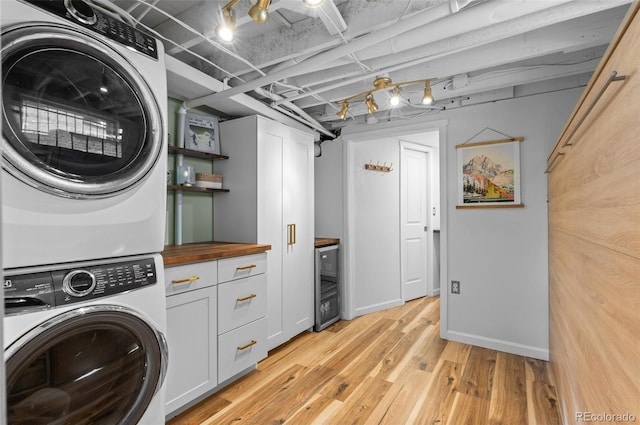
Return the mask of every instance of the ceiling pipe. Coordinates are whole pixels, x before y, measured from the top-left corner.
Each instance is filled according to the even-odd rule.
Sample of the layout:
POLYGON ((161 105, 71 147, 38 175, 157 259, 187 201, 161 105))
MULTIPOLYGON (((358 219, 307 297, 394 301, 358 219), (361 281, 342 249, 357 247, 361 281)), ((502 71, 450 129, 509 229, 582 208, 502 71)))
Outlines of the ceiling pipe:
POLYGON ((329 51, 317 55, 295 66, 275 72, 226 90, 189 100, 185 103, 190 108, 201 106, 215 100, 225 99, 235 95, 248 92, 255 89, 296 75, 301 75, 336 59, 381 42, 397 35, 443 18, 457 12, 475 0, 449 0, 449 1, 425 10, 403 21, 403 25, 392 26, 360 38, 329 51))
MULTIPOLYGON (((316 81, 292 81, 296 86, 305 87, 333 81, 335 82, 285 99, 291 102, 350 85, 379 75, 391 73, 437 59, 454 53, 478 46, 477 40, 482 40, 482 44, 494 42, 521 34, 524 27, 527 31, 543 28, 565 20, 580 17, 622 5, 630 0, 611 0, 607 2, 589 2, 589 4, 582 2, 566 4, 555 7, 552 20, 544 10, 527 16, 516 17, 511 21, 494 24, 490 38, 482 34, 483 28, 478 29, 455 39, 454 47, 449 41, 446 49, 438 49, 436 43, 444 43, 441 39, 430 44, 435 48, 425 46, 400 54, 396 54, 383 60, 367 63, 376 71, 362 75, 359 69, 354 68, 353 77, 347 79, 344 70, 339 73, 330 71, 322 72, 326 77, 317 76, 316 81)), ((451 18, 457 22, 464 16, 475 16, 474 11, 482 11, 482 4, 451 18)), ((305 104, 300 107, 308 107, 314 104, 305 104)))
POLYGON ((311 127, 324 134, 333 138, 336 136, 321 125, 321 124, 303 110, 296 105, 290 102, 288 102, 281 96, 267 91, 261 88, 258 88, 254 90, 257 94, 268 98, 274 101, 279 101, 281 106, 282 105, 297 113, 295 115, 283 108, 278 107, 277 109, 281 112, 289 116, 306 125, 311 127))

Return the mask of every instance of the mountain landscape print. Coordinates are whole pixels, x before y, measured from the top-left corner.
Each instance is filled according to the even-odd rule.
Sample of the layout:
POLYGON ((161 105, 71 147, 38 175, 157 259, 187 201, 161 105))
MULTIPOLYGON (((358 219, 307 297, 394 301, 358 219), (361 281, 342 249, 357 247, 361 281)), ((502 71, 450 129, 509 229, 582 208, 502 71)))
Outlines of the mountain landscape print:
POLYGON ((514 203, 516 199, 516 165, 518 157, 514 153, 513 143, 506 143, 502 144, 493 144, 478 146, 461 147, 459 154, 459 160, 461 176, 462 204, 489 204, 514 203))

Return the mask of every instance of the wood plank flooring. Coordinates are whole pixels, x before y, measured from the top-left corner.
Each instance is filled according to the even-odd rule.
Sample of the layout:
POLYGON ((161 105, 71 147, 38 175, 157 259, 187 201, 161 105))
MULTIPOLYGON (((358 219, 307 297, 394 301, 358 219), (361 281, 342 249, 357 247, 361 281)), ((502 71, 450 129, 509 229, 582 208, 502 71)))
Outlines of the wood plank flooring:
POLYGON ((443 340, 439 336, 439 297, 418 299, 399 307, 336 323, 320 333, 305 333, 269 353, 269 357, 258 364, 257 369, 169 421, 168 425, 285 424, 305 425, 310 424, 349 424, 508 425, 555 425, 561 423, 557 406, 554 383, 547 362, 443 340))

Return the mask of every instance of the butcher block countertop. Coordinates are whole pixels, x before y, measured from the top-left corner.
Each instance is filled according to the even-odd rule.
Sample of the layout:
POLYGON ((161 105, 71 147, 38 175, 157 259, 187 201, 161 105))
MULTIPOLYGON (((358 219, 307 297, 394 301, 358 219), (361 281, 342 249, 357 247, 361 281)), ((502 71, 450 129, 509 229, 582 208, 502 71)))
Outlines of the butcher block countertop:
POLYGON ((166 267, 219 259, 261 253, 271 249, 271 245, 265 244, 233 243, 223 242, 207 242, 203 243, 192 243, 180 245, 167 245, 162 253, 161 252, 166 267))
POLYGON ((325 246, 336 245, 340 243, 340 239, 336 238, 332 238, 316 237, 315 240, 315 248, 323 247, 325 246))

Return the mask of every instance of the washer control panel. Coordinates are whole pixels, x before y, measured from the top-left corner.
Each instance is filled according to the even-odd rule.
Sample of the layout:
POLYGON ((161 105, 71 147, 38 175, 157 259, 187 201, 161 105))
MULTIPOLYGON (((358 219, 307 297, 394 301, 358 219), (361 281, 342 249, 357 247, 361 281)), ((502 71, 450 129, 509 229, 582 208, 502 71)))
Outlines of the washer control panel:
POLYGON ((12 274, 9 270, 4 278, 5 315, 23 313, 37 309, 45 309, 117 294, 151 285, 157 283, 157 274, 153 258, 144 258, 139 260, 86 266, 82 267, 50 270, 31 273, 20 273, 12 274))
POLYGON ((23 0, 23 1, 41 9, 91 30, 121 44, 131 48, 154 59, 158 59, 157 44, 156 39, 113 16, 105 11, 99 9, 82 0, 23 0))

